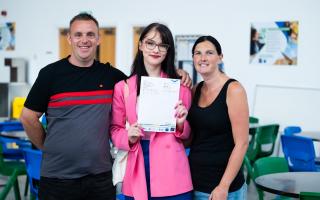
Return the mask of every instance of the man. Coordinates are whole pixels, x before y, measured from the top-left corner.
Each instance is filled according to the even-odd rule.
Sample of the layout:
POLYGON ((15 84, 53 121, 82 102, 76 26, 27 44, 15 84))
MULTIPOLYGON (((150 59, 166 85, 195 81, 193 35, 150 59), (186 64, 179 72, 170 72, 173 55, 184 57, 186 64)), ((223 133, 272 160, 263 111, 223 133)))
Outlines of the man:
MULTIPOLYGON (((70 22, 68 41, 72 48, 72 52, 70 56, 49 65, 40 70, 39 74, 27 98, 21 117, 21 121, 28 136, 35 146, 43 151, 39 195, 41 200, 56 200, 67 199, 78 200, 82 199, 107 200, 115 199, 115 189, 112 183, 112 166, 109 141, 109 126, 113 87, 119 81, 125 79, 126 75, 109 64, 103 64, 94 60, 97 47, 100 43, 98 31, 99 27, 97 20, 89 14, 83 13, 74 17, 70 22), (45 112, 48 123, 46 134, 38 118, 45 112)), ((188 80, 186 84, 190 84, 190 78, 188 80)))

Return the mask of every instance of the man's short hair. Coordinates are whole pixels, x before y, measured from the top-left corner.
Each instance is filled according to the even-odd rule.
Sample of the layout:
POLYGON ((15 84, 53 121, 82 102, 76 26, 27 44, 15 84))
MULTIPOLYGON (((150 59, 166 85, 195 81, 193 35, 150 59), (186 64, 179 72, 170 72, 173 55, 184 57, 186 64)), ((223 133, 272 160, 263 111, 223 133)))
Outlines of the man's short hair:
POLYGON ((86 13, 81 13, 75 16, 70 20, 69 27, 69 32, 71 27, 71 26, 74 22, 80 20, 78 21, 83 20, 89 20, 87 21, 91 20, 96 24, 98 29, 99 29, 99 24, 97 20, 90 14, 86 13))

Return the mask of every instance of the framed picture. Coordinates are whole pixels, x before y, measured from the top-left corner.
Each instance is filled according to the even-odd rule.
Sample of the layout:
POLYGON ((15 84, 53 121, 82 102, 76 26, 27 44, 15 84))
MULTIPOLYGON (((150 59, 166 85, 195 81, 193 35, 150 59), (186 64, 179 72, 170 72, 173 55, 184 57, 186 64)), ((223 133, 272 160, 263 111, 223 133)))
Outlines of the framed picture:
POLYGON ((176 64, 178 68, 183 69, 188 72, 193 81, 193 85, 199 81, 199 77, 197 74, 196 70, 194 69, 192 57, 192 48, 195 42, 201 35, 176 35, 175 37, 176 51, 176 64))
POLYGON ((298 43, 299 29, 299 25, 298 21, 276 21, 278 22, 251 23, 250 42, 250 64, 275 65, 297 65, 298 57, 298 43))

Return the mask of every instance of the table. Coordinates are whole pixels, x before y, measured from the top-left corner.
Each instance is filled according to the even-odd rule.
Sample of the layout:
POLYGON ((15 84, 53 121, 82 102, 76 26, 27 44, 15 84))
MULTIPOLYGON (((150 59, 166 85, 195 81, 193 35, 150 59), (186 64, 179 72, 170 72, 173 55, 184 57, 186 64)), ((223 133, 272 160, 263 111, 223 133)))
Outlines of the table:
POLYGON ((320 192, 320 172, 285 172, 283 173, 275 173, 261 176, 256 178, 255 181, 257 187, 264 191, 276 194, 290 197, 299 198, 300 192, 320 192))

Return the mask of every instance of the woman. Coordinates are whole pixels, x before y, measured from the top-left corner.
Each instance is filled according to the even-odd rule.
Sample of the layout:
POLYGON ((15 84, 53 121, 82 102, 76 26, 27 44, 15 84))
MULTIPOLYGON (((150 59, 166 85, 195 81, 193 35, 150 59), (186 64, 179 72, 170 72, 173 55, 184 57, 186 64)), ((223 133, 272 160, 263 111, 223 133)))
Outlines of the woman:
POLYGON ((188 118, 193 134, 193 138, 189 158, 190 165, 194 190, 194 200, 205 200, 246 199, 246 186, 241 168, 242 162, 248 146, 248 108, 246 94, 244 89, 239 82, 228 77, 223 71, 219 69, 219 65, 222 61, 222 56, 221 47, 218 41, 211 36, 203 36, 197 39, 192 49, 193 60, 196 71, 202 76, 203 80, 195 87, 192 105, 189 111, 188 118))
POLYGON ((139 40, 138 51, 132 66, 132 73, 128 80, 120 82, 115 86, 114 93, 112 110, 113 118, 111 125, 111 134, 114 145, 120 149, 129 151, 127 161, 126 171, 123 182, 122 190, 126 200, 145 200, 149 199, 170 200, 191 200, 192 196, 192 184, 188 160, 181 140, 189 137, 190 133, 190 128, 186 119, 187 113, 191 103, 191 92, 186 86, 180 85, 180 100, 177 104, 176 109, 176 132, 167 133, 157 132, 147 132, 142 130, 137 123, 137 107, 139 104, 140 84, 141 76, 159 77, 166 78, 179 78, 175 71, 174 62, 174 57, 175 53, 173 39, 171 32, 165 25, 157 23, 152 23, 144 29, 139 40), (124 94, 126 85, 127 84, 129 95, 124 94), (130 126, 128 129, 125 128, 126 118, 130 126))

